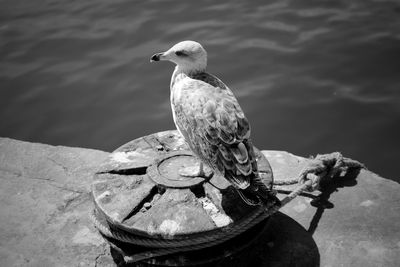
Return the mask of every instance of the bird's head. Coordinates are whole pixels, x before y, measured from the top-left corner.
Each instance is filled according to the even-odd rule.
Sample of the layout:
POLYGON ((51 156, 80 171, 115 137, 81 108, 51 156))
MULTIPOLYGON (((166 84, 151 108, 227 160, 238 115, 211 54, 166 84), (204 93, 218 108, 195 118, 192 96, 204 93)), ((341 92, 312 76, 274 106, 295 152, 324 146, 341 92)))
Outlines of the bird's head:
POLYGON ((175 63, 182 72, 189 73, 200 71, 205 71, 207 64, 207 54, 202 45, 194 41, 183 41, 176 44, 168 50, 164 52, 154 54, 150 60, 150 62, 167 60, 175 63))

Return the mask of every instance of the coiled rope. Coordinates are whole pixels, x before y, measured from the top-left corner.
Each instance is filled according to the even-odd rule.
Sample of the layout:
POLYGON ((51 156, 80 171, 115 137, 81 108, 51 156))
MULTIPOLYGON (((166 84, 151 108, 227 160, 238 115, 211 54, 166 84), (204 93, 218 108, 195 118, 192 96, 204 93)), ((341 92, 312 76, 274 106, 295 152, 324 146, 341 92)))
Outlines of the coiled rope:
POLYGON ((107 222, 102 214, 96 210, 92 211, 91 218, 95 226, 103 236, 123 242, 149 248, 149 250, 137 253, 131 257, 124 259, 126 263, 131 263, 162 256, 170 255, 179 252, 184 252, 202 249, 214 246, 227 241, 235 237, 256 225, 275 213, 282 207, 286 205, 300 194, 304 192, 311 192, 319 188, 321 179, 331 179, 342 176, 351 169, 360 169, 366 167, 359 162, 342 156, 339 152, 336 152, 328 154, 318 155, 310 160, 309 164, 303 169, 297 177, 283 181, 274 181, 274 186, 290 185, 297 184, 299 185, 285 197, 282 199, 280 204, 275 204, 269 207, 260 208, 250 216, 230 227, 223 228, 218 235, 208 235, 196 236, 192 238, 175 240, 174 239, 150 238, 135 235, 114 227, 107 222))

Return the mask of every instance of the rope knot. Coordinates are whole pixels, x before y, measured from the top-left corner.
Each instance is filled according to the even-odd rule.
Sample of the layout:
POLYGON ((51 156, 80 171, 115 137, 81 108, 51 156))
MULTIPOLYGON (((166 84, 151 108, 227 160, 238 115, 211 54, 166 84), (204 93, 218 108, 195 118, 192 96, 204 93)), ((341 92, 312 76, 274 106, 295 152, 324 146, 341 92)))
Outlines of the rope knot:
POLYGON ((317 189, 319 189, 321 180, 322 178, 326 179, 332 179, 345 175, 349 169, 354 168, 365 168, 365 166, 359 162, 351 159, 343 157, 341 153, 337 152, 334 152, 329 154, 318 155, 314 158, 311 161, 301 172, 298 178, 298 182, 301 184, 308 184, 305 189, 311 192, 317 189))

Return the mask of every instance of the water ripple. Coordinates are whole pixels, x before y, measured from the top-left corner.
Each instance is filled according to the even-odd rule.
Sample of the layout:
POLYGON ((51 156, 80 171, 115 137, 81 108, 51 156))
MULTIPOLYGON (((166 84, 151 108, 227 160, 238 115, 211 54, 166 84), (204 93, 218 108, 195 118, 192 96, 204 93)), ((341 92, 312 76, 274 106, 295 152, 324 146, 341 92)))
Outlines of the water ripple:
POLYGON ((148 133, 173 128, 169 104, 169 80, 174 66, 168 63, 150 64, 149 57, 156 52, 163 51, 178 41, 188 39, 200 41, 207 49, 209 56, 209 70, 219 76, 235 93, 252 122, 254 140, 258 147, 282 149, 305 155, 338 150, 367 164, 369 168, 387 177, 394 177, 398 172, 389 162, 397 159, 400 116, 400 22, 399 18, 400 3, 396 1, 359 0, 317 1, 300 2, 291 0, 272 1, 187 1, 183 2, 163 1, 92 0, 82 1, 27 1, 1 0, 0 6, 0 135, 26 140, 58 144, 90 147, 111 150, 124 142, 148 133), (383 155, 387 158, 375 158, 375 154, 383 155))

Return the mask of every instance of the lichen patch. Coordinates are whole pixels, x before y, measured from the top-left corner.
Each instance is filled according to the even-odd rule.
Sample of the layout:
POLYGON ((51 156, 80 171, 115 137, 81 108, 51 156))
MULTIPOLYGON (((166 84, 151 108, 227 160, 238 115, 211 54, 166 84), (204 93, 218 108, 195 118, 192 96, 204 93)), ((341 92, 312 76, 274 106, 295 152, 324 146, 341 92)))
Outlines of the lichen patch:
POLYGON ((164 235, 172 236, 181 229, 180 224, 180 223, 173 220, 168 219, 166 220, 165 220, 160 224, 159 229, 164 235))
POLYGON ((201 203, 204 209, 213 221, 217 227, 222 227, 227 225, 231 223, 233 221, 230 217, 225 214, 220 212, 220 211, 214 203, 212 203, 210 199, 206 197, 202 198, 198 198, 201 203))

